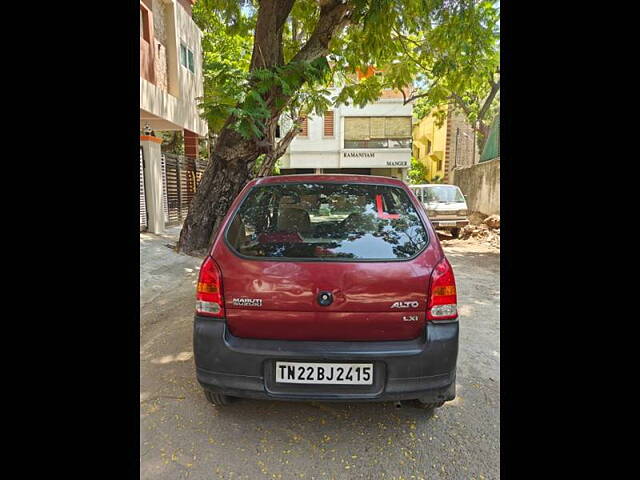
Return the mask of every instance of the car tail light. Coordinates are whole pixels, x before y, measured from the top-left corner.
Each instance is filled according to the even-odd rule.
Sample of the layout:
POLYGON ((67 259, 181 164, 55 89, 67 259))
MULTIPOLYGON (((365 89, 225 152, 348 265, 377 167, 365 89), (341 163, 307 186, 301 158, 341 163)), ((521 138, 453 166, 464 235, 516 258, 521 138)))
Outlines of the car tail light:
POLYGON ((222 276, 218 266, 211 256, 207 256, 201 267, 198 280, 196 298, 196 313, 200 315, 212 317, 224 317, 224 302, 222 292, 222 276))
POLYGON ((457 308, 457 298, 454 274, 451 266, 445 257, 443 260, 437 264, 432 273, 430 284, 430 293, 427 311, 427 319, 433 321, 454 319, 458 317, 457 308))

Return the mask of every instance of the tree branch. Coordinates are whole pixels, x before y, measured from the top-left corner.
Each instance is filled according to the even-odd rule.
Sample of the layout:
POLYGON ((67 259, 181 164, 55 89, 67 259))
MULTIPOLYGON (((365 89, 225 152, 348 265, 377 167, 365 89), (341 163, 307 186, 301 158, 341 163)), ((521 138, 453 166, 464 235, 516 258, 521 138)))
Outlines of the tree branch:
POLYGON ((292 127, 278 143, 276 147, 270 148, 265 157, 256 175, 258 177, 270 176, 277 161, 286 151, 291 142, 299 132, 299 126, 304 117, 300 116, 294 120, 292 127))
POLYGON ((438 81, 437 81, 432 85, 431 85, 427 91, 419 94, 412 94, 407 98, 403 92, 404 101, 403 105, 405 105, 414 100, 428 96, 430 93, 432 88, 437 85, 438 81))
POLYGON ((500 88, 500 79, 495 84, 492 79, 491 82, 492 86, 491 90, 479 112, 478 117, 478 122, 482 122, 492 103, 496 95, 500 88))
POLYGON ((454 92, 452 92, 450 96, 451 99, 455 100, 456 104, 464 111, 468 118, 472 113, 470 109, 466 103, 459 95, 454 92))
POLYGON ((427 92, 429 91, 418 94, 413 94, 411 95, 407 98, 403 91, 402 93, 404 98, 403 105, 405 105, 419 98, 425 97, 428 96, 429 92, 427 92))
MULTIPOLYGON (((321 7, 320 15, 313 32, 305 44, 290 61, 289 65, 302 61, 310 62, 328 54, 328 44, 335 34, 349 22, 350 6, 348 2, 342 4, 342 0, 319 0, 321 7)), ((292 95, 284 95, 281 88, 275 86, 266 96, 266 102, 270 109, 273 116, 278 116, 292 95), (276 107, 276 100, 279 100, 280 106, 276 107)), ((301 78, 297 87, 302 86, 307 79, 301 78)))
MULTIPOLYGON (((328 54, 328 46, 333 36, 348 24, 350 20, 351 4, 342 0, 319 0, 320 8, 320 14, 314 30, 305 44, 291 60, 290 64, 303 61, 310 62, 328 54)), ((282 27, 292 7, 294 0, 262 0, 257 24, 262 26, 260 36, 257 25, 254 43, 254 54, 252 58, 252 69, 269 67, 280 64, 280 58, 274 59, 273 54, 269 59, 264 59, 256 55, 261 46, 268 47, 275 41, 282 51, 282 27), (273 29, 279 26, 280 32, 274 36, 272 32, 268 30, 269 25, 273 29), (278 4, 288 9, 285 14, 277 8, 278 4)), ((275 133, 276 123, 282 110, 291 96, 282 94, 282 89, 275 86, 263 96, 271 112, 271 117, 265 130, 265 137, 255 140, 255 145, 260 153, 265 153, 266 158, 260 172, 270 172, 274 161, 284 154, 288 146, 298 132, 298 126, 302 119, 298 118, 294 123, 294 127, 275 146, 275 133), (280 100, 280 106, 276 107, 276 100, 280 100)), ((307 79, 300 79, 301 86, 307 79)))
POLYGON ((295 0, 261 0, 259 7, 258 16, 254 36, 254 45, 250 67, 250 72, 257 69, 268 68, 282 64, 283 60, 282 43, 282 36, 285 23, 292 9, 295 0))
POLYGON ((274 149, 272 154, 276 159, 282 156, 285 152, 292 140, 296 137, 300 130, 300 125, 303 120, 301 116, 294 120, 294 123, 292 127, 284 136, 278 143, 274 149))
POLYGON ((393 31, 396 33, 397 37, 400 41, 399 42, 405 53, 405 55, 417 65, 423 69, 427 74, 431 74, 431 70, 421 63, 409 53, 409 51, 403 42, 402 39, 413 42, 417 47, 418 44, 399 32, 395 26, 393 31))
POLYGON ((320 15, 313 32, 305 44, 292 59, 291 62, 308 61, 312 61, 328 54, 328 45, 333 36, 337 33, 349 23, 350 19, 351 6, 348 2, 344 3, 340 0, 319 0, 320 6, 320 15))

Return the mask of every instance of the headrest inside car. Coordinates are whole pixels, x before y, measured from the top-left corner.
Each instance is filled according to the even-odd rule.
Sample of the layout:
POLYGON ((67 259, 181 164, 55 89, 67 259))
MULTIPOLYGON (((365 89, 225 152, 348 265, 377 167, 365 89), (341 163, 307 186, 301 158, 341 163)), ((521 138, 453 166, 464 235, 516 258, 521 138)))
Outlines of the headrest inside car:
POLYGON ((298 199, 297 199, 292 196, 283 196, 280 200, 280 205, 291 205, 296 204, 298 203, 298 199))

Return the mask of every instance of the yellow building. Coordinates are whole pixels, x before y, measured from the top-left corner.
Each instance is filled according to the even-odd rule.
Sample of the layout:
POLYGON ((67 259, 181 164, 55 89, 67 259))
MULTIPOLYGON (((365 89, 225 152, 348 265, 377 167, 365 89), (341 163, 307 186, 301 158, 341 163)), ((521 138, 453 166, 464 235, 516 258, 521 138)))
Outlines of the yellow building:
POLYGON ((447 112, 443 123, 440 127, 434 114, 435 110, 413 126, 412 136, 413 142, 412 155, 426 167, 427 173, 427 179, 431 182, 452 183, 454 171, 457 167, 476 163, 479 156, 475 148, 475 135, 472 128, 465 120, 464 115, 444 105, 438 109, 447 112))

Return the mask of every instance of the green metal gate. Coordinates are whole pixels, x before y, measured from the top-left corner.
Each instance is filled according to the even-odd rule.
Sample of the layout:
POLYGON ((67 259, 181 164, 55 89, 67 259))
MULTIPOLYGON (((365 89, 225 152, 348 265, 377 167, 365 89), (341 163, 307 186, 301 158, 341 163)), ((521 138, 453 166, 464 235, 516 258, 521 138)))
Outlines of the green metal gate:
POLYGON ((494 120, 490 129, 487 141, 484 148, 481 156, 479 162, 484 162, 496 158, 500 156, 500 115, 498 114, 494 120))

